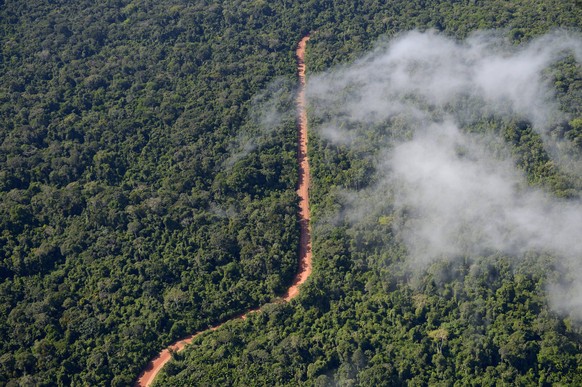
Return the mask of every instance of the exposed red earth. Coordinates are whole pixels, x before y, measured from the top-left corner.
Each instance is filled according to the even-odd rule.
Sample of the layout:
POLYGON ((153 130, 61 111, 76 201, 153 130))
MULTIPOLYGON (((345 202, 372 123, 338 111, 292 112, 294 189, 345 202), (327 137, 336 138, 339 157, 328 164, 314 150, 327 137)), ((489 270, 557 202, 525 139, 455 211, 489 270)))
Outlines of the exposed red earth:
POLYGON ((299 294, 299 286, 304 283, 311 273, 312 269, 312 253, 310 223, 309 193, 310 177, 310 168, 307 155, 308 137, 307 117, 305 95, 305 71, 306 69, 304 59, 307 41, 310 39, 308 35, 300 41, 296 50, 299 86, 296 99, 298 118, 298 152, 297 156, 299 167, 299 182, 297 192, 300 199, 299 207, 300 227, 299 262, 299 267, 295 278, 291 286, 283 296, 284 301, 288 301, 295 297, 299 294))
MULTIPOLYGON (((297 192, 300 199, 299 209, 300 227, 299 264, 297 273, 292 284, 282 297, 283 301, 289 301, 299 294, 299 288, 308 278, 312 270, 312 258, 309 199, 308 191, 310 182, 310 169, 307 154, 308 133, 305 94, 305 64, 304 59, 306 47, 309 36, 305 36, 298 44, 296 51, 297 61, 298 81, 299 85, 296 100, 297 111, 298 145, 299 182, 297 192)), ((158 374, 167 362, 171 360, 171 352, 179 352, 192 342, 194 338, 204 333, 218 329, 227 322, 238 319, 245 319, 250 314, 261 310, 253 309, 220 324, 203 331, 198 332, 174 343, 162 351, 153 359, 147 365, 137 379, 135 387, 141 387, 150 386, 158 374)))

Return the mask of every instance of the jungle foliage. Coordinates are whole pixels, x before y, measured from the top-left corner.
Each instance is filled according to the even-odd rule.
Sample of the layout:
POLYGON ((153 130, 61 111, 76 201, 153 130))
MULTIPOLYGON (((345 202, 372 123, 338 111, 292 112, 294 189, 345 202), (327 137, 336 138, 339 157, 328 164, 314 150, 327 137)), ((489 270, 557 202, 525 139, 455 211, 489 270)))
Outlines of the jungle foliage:
MULTIPOLYGON (((0 368, 0 385, 130 385, 150 358, 170 342, 276 298, 289 285, 297 265, 296 130, 292 113, 276 123, 256 116, 261 97, 277 79, 278 111, 294 111, 295 45, 305 33, 317 31, 310 40, 306 59, 310 73, 354 60, 378 38, 413 29, 434 29, 460 39, 477 29, 502 28, 516 44, 558 27, 580 28, 582 12, 574 0, 462 1, 230 1, 142 0, 74 1, 0 1, 0 368)), ((510 258, 496 254, 475 262, 437 263, 416 279, 400 268, 407 254, 390 227, 390 218, 370 219, 355 226, 318 223, 317 219, 341 210, 341 202, 334 194, 336 188, 364 188, 372 174, 365 153, 330 144, 312 132, 310 153, 313 183, 314 272, 298 299, 288 304, 273 304, 244 321, 232 321, 216 332, 203 335, 166 367, 158 385, 305 385, 490 384, 582 384, 582 337, 579 325, 549 310, 543 291, 548 278, 559 275, 554 258, 533 254, 527 263, 512 267, 510 258)), ((579 196, 580 186, 554 166, 526 122, 501 123, 494 129, 510 146, 531 184, 543 186, 562 197, 579 196)), ((582 136, 582 86, 580 65, 564 60, 551 75, 562 107, 576 117, 553 131, 580 147, 582 136)))

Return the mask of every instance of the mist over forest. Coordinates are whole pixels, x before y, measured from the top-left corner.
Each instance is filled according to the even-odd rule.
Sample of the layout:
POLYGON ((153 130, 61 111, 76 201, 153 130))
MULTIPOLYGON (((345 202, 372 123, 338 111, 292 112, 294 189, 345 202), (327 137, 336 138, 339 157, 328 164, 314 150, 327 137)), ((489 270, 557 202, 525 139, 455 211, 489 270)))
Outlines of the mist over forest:
POLYGON ((324 1, 224 1, 148 0, 78 1, 0 0, 0 386, 128 386, 163 348, 196 332, 202 332, 183 352, 174 353, 153 385, 322 386, 421 385, 582 385, 582 202, 582 8, 577 0, 462 0, 324 1), (281 302, 297 271, 299 243, 296 98, 297 88, 296 44, 308 34, 306 61, 313 272, 294 300, 281 302), (257 307, 263 307, 243 320, 232 318, 257 307))
MULTIPOLYGON (((483 120, 519 120, 528 124, 540 137, 543 150, 548 153, 557 152, 557 169, 571 179, 573 189, 579 192, 581 185, 582 152, 568 140, 552 137, 551 128, 573 119, 573 114, 561 110, 547 72, 550 66, 570 56, 579 66, 582 61, 582 38, 577 34, 557 30, 518 47, 497 31, 477 31, 461 43, 432 31, 425 33, 414 31, 377 44, 373 51, 354 63, 311 76, 308 93, 312 101, 314 119, 320 119, 320 133, 332 142, 357 148, 374 147, 374 155, 367 158, 375 165, 374 183, 367 189, 342 192, 346 199, 345 218, 359 221, 376 206, 377 216, 389 210, 394 215, 393 230, 408 248, 411 271, 422 270, 433 261, 473 258, 497 252, 510 255, 518 261, 529 252, 556 254, 575 279, 566 286, 562 284, 552 297, 557 305, 578 319, 582 318, 580 288, 582 284, 582 244, 579 237, 582 226, 582 205, 578 193, 564 199, 541 187, 531 187, 507 145, 496 140, 494 132, 475 130, 483 120), (562 164, 576 166, 576 170, 561 168, 562 164)), ((557 289, 558 284, 549 284, 550 289, 557 289)))

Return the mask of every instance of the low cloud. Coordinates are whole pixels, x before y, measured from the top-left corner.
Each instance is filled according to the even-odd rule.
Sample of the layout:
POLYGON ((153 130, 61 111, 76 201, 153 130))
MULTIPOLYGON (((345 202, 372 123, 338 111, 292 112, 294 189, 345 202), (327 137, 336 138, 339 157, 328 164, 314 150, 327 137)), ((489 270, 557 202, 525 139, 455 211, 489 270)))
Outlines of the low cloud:
POLYGON ((425 268, 433 261, 501 252, 518 258, 532 251, 549 253, 559 257, 571 268, 569 283, 551 285, 550 300, 559 310, 567 310, 575 317, 582 318, 582 284, 582 203, 577 199, 559 199, 542 190, 528 186, 523 173, 517 170, 506 146, 490 134, 475 134, 466 128, 488 117, 528 121, 541 136, 549 153, 580 169, 579 154, 553 154, 564 148, 553 142, 548 133, 551 126, 570 118, 560 110, 544 71, 553 64, 569 55, 582 63, 582 40, 579 35, 558 30, 517 48, 494 31, 477 33, 461 43, 435 33, 409 32, 392 41, 380 43, 374 51, 352 65, 309 77, 307 91, 310 104, 318 122, 319 133, 329 141, 358 148, 373 134, 377 153, 371 158, 377 169, 376 183, 363 191, 345 193, 348 220, 359 219, 383 203, 396 214, 406 213, 393 227, 409 251, 411 266, 425 268))
POLYGON ((454 122, 449 121, 439 124, 433 124, 424 131, 418 132, 411 141, 399 144, 390 153, 383 168, 391 170, 389 175, 392 180, 396 208, 408 208, 410 214, 403 226, 402 234, 413 258, 424 263, 441 256, 453 257, 467 255, 475 256, 490 251, 501 251, 515 256, 531 250, 552 252, 568 258, 582 258, 582 242, 579 235, 582 230, 582 207, 579 201, 559 200, 541 191, 528 187, 522 174, 518 173, 510 161, 495 159, 481 139, 461 132, 454 122))
POLYGON ((228 150, 229 156, 223 164, 223 167, 228 169, 257 149, 261 144, 266 142, 274 136, 277 136, 285 122, 293 122, 295 117, 294 108, 294 99, 296 86, 290 79, 282 78, 275 78, 263 91, 252 98, 250 111, 248 121, 237 131, 237 135, 231 143, 228 150))
POLYGON ((470 107, 472 113, 512 114, 527 117, 541 130, 562 116, 543 77, 543 69, 568 55, 574 55, 578 61, 582 61, 582 42, 579 36, 562 31, 543 36, 522 47, 515 47, 496 32, 484 32, 476 33, 462 43, 432 32, 409 32, 392 41, 379 44, 374 51, 352 65, 310 78, 307 92, 310 100, 319 105, 342 106, 343 119, 366 122, 383 120, 405 112, 415 117, 419 111, 434 106, 454 108, 459 101, 474 98, 480 103, 470 107), (425 105, 412 104, 410 98, 425 105))

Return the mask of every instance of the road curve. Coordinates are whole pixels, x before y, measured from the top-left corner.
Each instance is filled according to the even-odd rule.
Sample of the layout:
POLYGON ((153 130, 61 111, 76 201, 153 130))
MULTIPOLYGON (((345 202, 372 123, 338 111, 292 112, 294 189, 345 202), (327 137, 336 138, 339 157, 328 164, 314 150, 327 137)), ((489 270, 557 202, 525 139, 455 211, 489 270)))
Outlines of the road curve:
MULTIPOLYGON (((296 99, 298 135, 298 151, 297 158, 298 162, 299 178, 297 193, 300 199, 299 206, 300 237, 299 252, 299 265, 297 273, 292 284, 282 297, 283 301, 289 301, 299 294, 299 288, 308 278, 312 270, 312 257, 310 223, 309 194, 310 176, 310 169, 307 154, 308 131, 305 92, 305 72, 306 68, 304 58, 309 34, 299 42, 296 50, 298 79, 298 89, 296 99)), ((194 334, 176 342, 162 351, 148 363, 139 376, 134 387, 149 387, 167 362, 171 360, 171 353, 181 351, 198 336, 206 332, 216 330, 222 326, 225 322, 194 334)), ((244 319, 250 314, 261 310, 254 309, 228 320, 244 319)))

